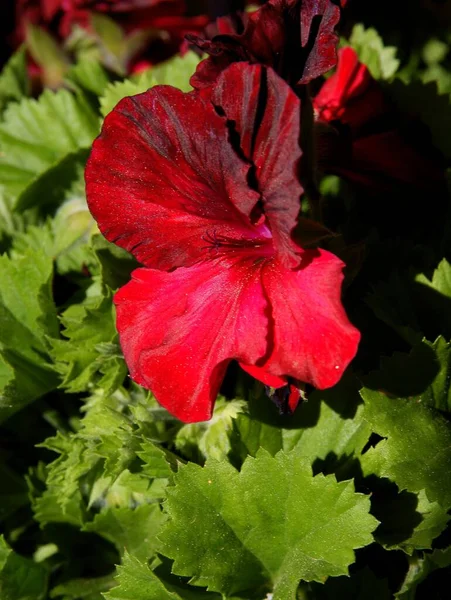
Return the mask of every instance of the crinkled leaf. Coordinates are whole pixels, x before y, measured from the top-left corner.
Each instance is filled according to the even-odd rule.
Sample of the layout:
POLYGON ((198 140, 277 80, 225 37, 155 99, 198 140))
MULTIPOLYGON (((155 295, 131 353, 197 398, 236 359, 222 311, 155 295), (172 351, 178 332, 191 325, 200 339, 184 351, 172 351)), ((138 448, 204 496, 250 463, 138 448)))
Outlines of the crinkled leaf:
POLYGON ((230 437, 233 426, 233 422, 244 410, 246 405, 244 401, 236 400, 228 402, 223 399, 217 399, 212 418, 208 421, 197 423, 184 425, 178 432, 175 439, 175 445, 178 451, 188 458, 196 461, 208 458, 213 458, 217 460, 222 460, 226 459, 228 454, 231 450, 231 442, 230 437))
POLYGON ((42 252, 29 250, 13 259, 6 256, 0 257, 0 270, 2 274, 0 281, 0 349, 2 360, 0 371, 0 382, 4 385, 0 399, 0 420, 3 420, 26 405, 57 386, 57 377, 49 360, 46 336, 54 337, 58 336, 58 324, 51 290, 53 267, 51 259, 42 252))
POLYGON ((95 380, 101 387, 106 384, 108 390, 113 391, 121 384, 126 374, 126 369, 118 343, 114 320, 111 293, 100 299, 94 307, 73 306, 63 313, 61 320, 64 327, 62 334, 67 339, 57 340, 52 340, 52 354, 57 368, 63 377, 62 386, 70 392, 76 392, 83 391, 92 387, 95 380), (112 344, 107 349, 104 344, 112 344))
POLYGON ((309 463, 301 458, 296 451, 289 453, 279 452, 274 458, 262 449, 255 458, 248 457, 239 473, 226 462, 208 461, 204 468, 192 463, 180 468, 175 478, 175 488, 168 488, 168 499, 165 506, 171 519, 160 537, 163 542, 162 552, 174 560, 173 573, 191 577, 191 583, 228 595, 263 585, 271 585, 274 600, 294 599, 300 579, 320 581, 327 577, 347 574, 347 569, 354 559, 353 549, 370 544, 377 522, 369 513, 369 499, 355 492, 351 481, 337 483, 334 477, 320 475, 313 477, 309 463))
POLYGON ((360 392, 365 402, 364 417, 375 433, 384 438, 376 446, 369 449, 361 458, 362 467, 365 475, 375 474, 389 479, 397 484, 400 490, 419 492, 424 489, 430 502, 437 502, 445 509, 451 508, 451 489, 449 485, 451 474, 451 432, 448 423, 433 409, 423 404, 420 396, 407 399, 388 397, 385 393, 365 388, 360 392))
POLYGON ((99 129, 98 117, 81 96, 77 96, 63 89, 55 93, 47 89, 41 95, 38 100, 26 98, 17 104, 10 104, 4 114, 4 120, 0 125, 0 143, 2 154, 0 161, 0 178, 7 191, 16 196, 47 170, 56 165, 67 155, 83 148, 89 148, 99 129))
POLYGON ((366 29, 362 24, 356 24, 353 29, 349 41, 350 45, 355 49, 361 62, 365 64, 375 79, 389 79, 393 77, 399 68, 400 62, 396 56, 397 52, 397 48, 393 46, 384 46, 383 41, 375 29, 371 28, 366 29))

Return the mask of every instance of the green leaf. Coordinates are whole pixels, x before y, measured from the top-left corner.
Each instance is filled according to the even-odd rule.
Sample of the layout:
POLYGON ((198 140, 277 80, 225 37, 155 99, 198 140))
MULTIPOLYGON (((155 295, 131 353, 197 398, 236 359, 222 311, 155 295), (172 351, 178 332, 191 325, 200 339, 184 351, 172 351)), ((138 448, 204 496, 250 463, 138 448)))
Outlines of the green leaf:
POLYGON ((356 50, 360 61, 366 65, 375 79, 389 79, 393 77, 399 68, 400 62, 396 56, 397 52, 396 47, 385 47, 381 38, 375 29, 371 28, 365 29, 362 24, 356 24, 353 29, 349 41, 350 45, 356 50))
POLYGON ((107 391, 114 391, 122 382, 126 375, 126 369, 117 340, 117 335, 115 327, 111 293, 98 300, 93 307, 77 305, 73 305, 63 313, 61 320, 64 327, 62 334, 67 340, 52 340, 52 354, 56 367, 63 377, 61 386, 71 393, 80 392, 92 387, 95 381, 101 387, 105 385, 107 391))
POLYGON ((105 116, 112 111, 119 101, 125 97, 134 95, 145 92, 150 88, 157 84, 157 82, 153 75, 153 69, 145 71, 135 80, 127 79, 120 82, 110 83, 107 87, 104 94, 100 99, 101 111, 102 115, 105 116))
POLYGON ((53 37, 43 29, 28 22, 26 25, 26 45, 34 61, 41 67, 42 73, 42 77, 44 85, 54 89, 58 88, 62 83, 64 75, 67 69, 68 63, 66 55, 53 37))
POLYGON ((102 66, 99 62, 88 58, 84 58, 79 61, 68 70, 65 80, 77 87, 92 93, 98 96, 102 96, 110 82, 108 75, 102 66))
POLYGON ((200 590, 192 590, 187 586, 180 585, 180 582, 170 583, 159 578, 157 574, 151 570, 146 563, 130 555, 127 551, 123 558, 123 564, 117 567, 118 573, 116 579, 117 586, 104 596, 106 600, 219 600, 219 596, 215 594, 210 594, 200 590))
POLYGON ((90 147, 99 130, 98 117, 81 96, 77 96, 63 89, 55 93, 47 89, 41 95, 38 100, 26 99, 17 104, 10 104, 4 114, 4 119, 0 126, 0 142, 2 153, 0 161, 0 178, 6 190, 14 196, 18 196, 28 186, 47 170, 57 165, 66 155, 76 152, 80 149, 90 147))
POLYGON ((176 56, 167 61, 149 69, 132 78, 119 82, 111 83, 106 89, 104 95, 100 100, 102 116, 106 116, 117 104, 124 97, 131 96, 145 92, 150 88, 156 85, 171 85, 187 92, 193 88, 189 85, 189 80, 201 59, 195 53, 190 51, 183 56, 176 56))
POLYGON ((96 13, 91 13, 90 18, 90 23, 96 35, 101 53, 102 60, 106 67, 121 75, 125 75, 125 63, 127 47, 125 35, 123 29, 112 19, 104 14, 96 13))
POLYGON ((424 491, 414 494, 404 491, 399 494, 391 494, 387 485, 374 493, 373 497, 372 512, 381 522, 374 535, 377 541, 386 548, 390 550, 399 549, 411 555, 418 549, 430 549, 434 540, 444 531, 449 520, 447 512, 436 502, 429 502, 424 491))
POLYGON ((73 579, 57 586, 53 588, 50 594, 50 598, 56 598, 63 596, 65 600, 103 600, 102 592, 106 592, 114 586, 114 578, 110 575, 102 577, 73 579))
POLYGON ((239 473, 227 462, 207 461, 205 468, 191 463, 181 467, 174 477, 176 487, 168 488, 168 499, 165 505, 170 519, 161 536, 163 544, 162 552, 174 560, 173 573, 191 577, 191 583, 228 595, 260 586, 272 586, 274 600, 287 600, 295 598, 300 579, 321 581, 328 577, 348 574, 347 568, 354 560, 353 549, 372 543, 371 533, 378 523, 369 513, 369 498, 354 492, 353 483, 348 481, 337 483, 333 476, 312 475, 310 465, 295 451, 289 453, 279 452, 274 458, 262 449, 255 458, 247 458, 239 473))
POLYGON ((166 589, 161 581, 150 569, 145 562, 142 562, 126 553, 123 559, 123 565, 118 567, 118 575, 116 579, 118 586, 105 595, 106 600, 179 600, 180 596, 166 589))
POLYGON ((70 189, 80 178, 80 174, 84 173, 85 164, 89 153, 85 148, 76 152, 72 152, 64 156, 62 159, 39 175, 20 193, 15 204, 15 211, 22 211, 32 207, 36 207, 47 210, 54 208, 59 205, 70 189))
POLYGON ((129 508, 109 508, 96 515, 93 521, 85 525, 84 530, 98 533, 113 543, 122 555, 124 551, 144 562, 154 556, 160 544, 156 537, 165 521, 166 517, 158 504, 144 504, 133 510, 129 508))
POLYGON ((0 75, 0 116, 9 102, 18 101, 29 94, 29 83, 26 64, 26 56, 25 49, 23 46, 12 56, 4 67, 0 75))
POLYGON ((442 332, 451 336, 451 264, 443 259, 433 273, 432 280, 429 280, 425 275, 421 274, 416 276, 415 281, 420 285, 418 289, 420 302, 422 301, 434 318, 439 324, 442 332))
POLYGON ((0 536, 0 596, 2 600, 44 600, 46 596, 47 586, 47 573, 45 569, 32 561, 21 556, 9 548, 5 542, 2 536, 0 536))
POLYGON ((233 426, 233 422, 241 412, 245 411, 246 403, 240 400, 229 401, 219 398, 216 402, 213 416, 210 421, 205 422, 183 425, 177 434, 175 440, 175 445, 178 451, 191 460, 202 461, 209 457, 218 460, 226 459, 228 454, 231 450, 231 442, 230 438, 233 426))
POLYGON ((451 547, 443 550, 435 550, 431 553, 426 553, 421 557, 415 556, 410 559, 409 564, 409 568, 402 586, 398 593, 394 596, 399 600, 415 600, 416 596, 416 590, 419 584, 423 582, 429 574, 439 569, 447 567, 451 565, 451 547))
POLYGON ((2 359, 0 370, 0 384, 2 388, 0 399, 0 422, 23 407, 57 386, 57 378, 48 355, 47 336, 54 337, 58 336, 58 323, 51 289, 53 270, 52 260, 42 252, 28 250, 24 254, 13 259, 5 255, 0 258, 0 270, 2 274, 0 281, 0 355, 2 359))
POLYGON ((293 416, 277 415, 277 409, 268 399, 260 396, 251 397, 249 404, 249 414, 239 415, 235 425, 240 440, 235 440, 234 449, 241 445, 241 460, 248 454, 255 456, 261 446, 273 455, 280 450, 290 451, 294 448, 315 467, 315 471, 330 473, 340 470, 346 472, 346 468, 360 453, 370 437, 371 429, 363 417, 364 408, 358 392, 358 384, 352 376, 344 376, 339 384, 329 390, 313 392, 303 404, 298 408, 293 416))
POLYGON ((451 367, 451 345, 440 336, 433 344, 425 340, 413 347, 410 354, 396 353, 389 358, 383 357, 381 361, 381 370, 373 373, 365 378, 366 387, 380 390, 394 397, 410 398, 421 397, 421 403, 443 411, 451 411, 451 383, 450 379, 451 367))
POLYGON ((445 509, 451 508, 451 490, 449 483, 451 476, 451 456, 448 450, 451 446, 451 433, 448 423, 433 409, 422 404, 421 396, 408 399, 398 398, 390 398, 382 392, 365 388, 360 392, 365 402, 364 417, 375 433, 384 438, 361 457, 362 468, 365 475, 375 474, 381 477, 385 477, 396 483, 400 490, 419 492, 424 489, 430 502, 437 502, 445 509))
POLYGON ((195 52, 189 51, 182 56, 177 55, 166 61, 151 68, 151 72, 158 85, 171 85, 180 89, 185 92, 190 92, 192 88, 189 82, 191 76, 195 71, 199 63, 202 59, 195 52))

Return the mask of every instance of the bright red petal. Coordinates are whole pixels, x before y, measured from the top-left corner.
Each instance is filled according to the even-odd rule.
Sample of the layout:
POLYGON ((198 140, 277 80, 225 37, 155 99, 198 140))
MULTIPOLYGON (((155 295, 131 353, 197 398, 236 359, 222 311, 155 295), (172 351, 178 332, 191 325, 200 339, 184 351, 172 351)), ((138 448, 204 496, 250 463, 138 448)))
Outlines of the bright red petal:
POLYGON ((186 94, 169 86, 158 86, 143 94, 122 100, 106 118, 101 134, 94 143, 86 171, 87 196, 90 209, 106 238, 133 253, 139 261, 150 267, 166 269, 193 264, 208 252, 209 240, 219 238, 250 239, 259 237, 248 218, 259 197, 258 193, 250 188, 247 181, 249 166, 234 150, 228 139, 229 134, 223 118, 218 116, 209 102, 194 94, 186 94))
POLYGON ((212 92, 212 102, 223 110, 228 120, 232 121, 240 139, 240 148, 244 155, 255 167, 254 173, 261 198, 264 212, 270 226, 275 246, 285 266, 296 267, 299 263, 299 249, 291 239, 291 233, 295 227, 300 209, 300 198, 304 191, 299 180, 299 163, 302 152, 299 145, 300 134, 301 102, 289 86, 272 70, 261 66, 239 63, 233 65, 222 74, 212 92), (230 89, 235 90, 232 95, 230 89))
POLYGON ((253 258, 234 262, 217 260, 210 261, 187 268, 180 268, 170 273, 148 269, 138 269, 133 274, 133 279, 116 294, 117 326, 124 355, 133 379, 151 390, 159 402, 178 418, 188 423, 210 419, 216 397, 228 363, 232 357, 249 364, 255 362, 266 353, 267 305, 260 282, 260 269, 255 268, 253 258))
POLYGON ((357 54, 350 46, 339 50, 337 71, 324 83, 314 101, 314 106, 319 118, 326 121, 340 120, 355 130, 364 125, 370 120, 385 114, 390 109, 378 84, 372 77, 367 67, 359 61, 357 54))
POLYGON ((319 389, 324 389, 335 385, 356 353, 360 337, 358 330, 349 322, 341 303, 342 262, 335 256, 323 250, 314 250, 303 253, 304 264, 297 270, 284 269, 281 265, 274 261, 267 263, 262 270, 262 279, 265 292, 271 307, 269 322, 269 337, 272 341, 265 361, 256 363, 261 370, 260 377, 258 371, 247 370, 268 385, 277 386, 272 384, 269 375, 284 379, 288 376, 301 382, 308 383, 319 389))

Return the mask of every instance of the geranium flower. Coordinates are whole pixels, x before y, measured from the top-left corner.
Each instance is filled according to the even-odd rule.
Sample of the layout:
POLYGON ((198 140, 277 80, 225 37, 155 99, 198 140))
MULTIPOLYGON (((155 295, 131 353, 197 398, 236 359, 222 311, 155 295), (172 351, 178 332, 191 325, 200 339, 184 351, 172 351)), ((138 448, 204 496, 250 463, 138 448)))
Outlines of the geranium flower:
POLYGON ((192 35, 187 38, 210 56, 201 62, 191 80, 192 87, 199 89, 212 84, 223 70, 234 62, 246 61, 270 66, 291 85, 305 84, 329 70, 336 64, 336 48, 338 40, 335 30, 340 18, 339 0, 270 0, 259 9, 245 18, 242 24, 244 31, 233 34, 223 34, 215 36, 210 40, 192 35))
POLYGON ((179 419, 188 422, 208 420, 228 363, 235 358, 243 368, 265 384, 278 388, 289 382, 306 382, 323 389, 335 384, 355 354, 360 334, 348 321, 340 300, 343 263, 335 256, 321 249, 304 249, 293 237, 303 191, 299 178, 300 99, 271 69, 240 63, 225 70, 209 93, 184 93, 169 86, 156 86, 143 94, 122 100, 106 118, 101 135, 94 143, 86 171, 87 195, 90 209, 106 238, 131 252, 146 267, 133 271, 132 280, 116 293, 117 326, 124 355, 133 379, 153 392, 158 401, 179 419))
POLYGON ((359 61, 357 54, 350 46, 339 50, 339 59, 336 72, 323 85, 313 102, 317 122, 319 157, 320 163, 325 171, 337 174, 378 191, 392 188, 395 182, 429 188, 433 182, 443 181, 443 172, 434 160, 429 157, 424 149, 421 153, 406 139, 401 130, 399 117, 385 96, 378 82, 373 79, 367 67, 359 61), (331 126, 323 128, 324 124, 331 126))

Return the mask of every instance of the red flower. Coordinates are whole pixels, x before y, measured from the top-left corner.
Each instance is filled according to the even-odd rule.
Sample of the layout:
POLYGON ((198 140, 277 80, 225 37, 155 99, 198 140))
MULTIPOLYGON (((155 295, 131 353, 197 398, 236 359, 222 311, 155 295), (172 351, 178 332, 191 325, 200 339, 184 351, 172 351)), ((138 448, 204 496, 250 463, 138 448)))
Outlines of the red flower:
POLYGON ((200 89, 213 83, 218 76, 226 67, 235 62, 246 61, 270 66, 283 78, 293 86, 307 83, 332 68, 336 63, 336 47, 338 40, 335 32, 340 16, 340 9, 333 0, 270 0, 244 21, 245 28, 243 34, 224 34, 215 36, 211 41, 194 36, 189 36, 189 40, 211 56, 201 62, 191 80, 193 87, 200 89))
POLYGON ((336 173, 354 181, 380 190, 392 187, 394 182, 430 188, 431 181, 441 181, 444 173, 425 152, 419 152, 404 136, 399 125, 399 117, 386 98, 378 82, 373 79, 366 66, 359 62, 356 52, 351 47, 340 49, 337 72, 324 83, 319 93, 313 101, 319 133, 319 158, 325 171, 336 173), (325 129, 321 124, 331 124, 331 128, 325 129))
POLYGON ((117 324, 122 348, 133 379, 153 391, 159 402, 182 421, 190 422, 210 419, 214 402, 229 361, 235 359, 260 381, 277 388, 294 379, 323 389, 335 384, 356 352, 360 334, 348 321, 340 301, 343 263, 335 256, 323 250, 305 250, 292 239, 303 191, 298 178, 299 161, 300 99, 271 69, 240 63, 225 71, 209 94, 185 93, 169 86, 158 86, 141 95, 122 100, 105 121, 100 137, 95 141, 86 172, 88 204, 105 237, 128 250, 146 266, 135 271, 130 282, 116 293, 117 324))
POLYGON ((184 0, 18 0, 17 7, 18 39, 22 41, 24 34, 24 25, 27 21, 50 28, 62 38, 66 38, 75 24, 85 27, 89 26, 89 12, 97 12, 106 13, 117 21, 127 31, 140 30, 152 28, 168 31, 173 37, 177 37, 179 46, 185 33, 201 31, 207 23, 207 18, 203 16, 185 17, 186 7, 184 0))

